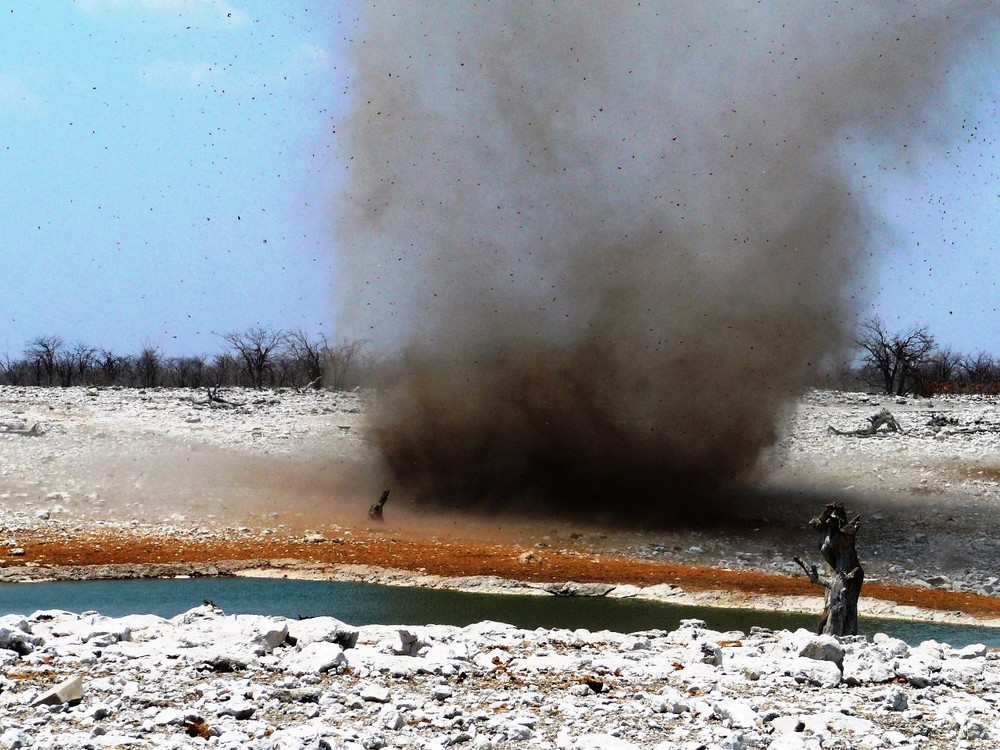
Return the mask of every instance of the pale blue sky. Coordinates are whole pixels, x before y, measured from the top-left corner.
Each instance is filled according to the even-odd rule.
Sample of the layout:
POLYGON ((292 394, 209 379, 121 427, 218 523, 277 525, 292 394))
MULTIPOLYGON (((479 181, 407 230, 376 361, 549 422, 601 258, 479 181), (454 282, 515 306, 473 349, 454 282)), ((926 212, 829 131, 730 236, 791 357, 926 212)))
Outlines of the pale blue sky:
MULTIPOLYGON (((216 352, 223 344, 212 334, 262 324, 337 336, 332 307, 335 244, 330 207, 335 188, 334 131, 347 103, 346 39, 352 33, 349 3, 252 0, 10 0, 0 5, 0 259, 2 264, 0 354, 18 355, 31 337, 48 334, 129 353, 150 342, 168 354, 216 352)), ((969 95, 964 109, 945 121, 936 143, 920 151, 907 169, 873 156, 858 179, 882 205, 887 233, 873 238, 871 274, 857 290, 893 327, 925 322, 942 342, 963 351, 987 350, 1000 355, 998 278, 1000 274, 1000 146, 998 118, 1000 71, 994 58, 978 58, 955 80, 969 95)))
POLYGON ((893 328, 904 328, 916 323, 926 324, 940 344, 968 354, 984 350, 1000 357, 1000 62, 994 57, 977 78, 961 78, 966 85, 967 103, 944 120, 940 140, 920 152, 908 168, 883 168, 876 180, 875 194, 890 234, 875 243, 874 282, 870 290, 872 307, 893 328))
POLYGON ((3 325, 0 329, 0 352, 19 353, 28 338, 49 333, 127 353, 149 342, 169 353, 203 353, 221 350, 221 341, 212 334, 262 324, 330 333, 332 242, 329 216, 332 131, 344 105, 342 62, 338 57, 345 22, 330 3, 204 0, 42 0, 0 4, 0 194, 3 325))

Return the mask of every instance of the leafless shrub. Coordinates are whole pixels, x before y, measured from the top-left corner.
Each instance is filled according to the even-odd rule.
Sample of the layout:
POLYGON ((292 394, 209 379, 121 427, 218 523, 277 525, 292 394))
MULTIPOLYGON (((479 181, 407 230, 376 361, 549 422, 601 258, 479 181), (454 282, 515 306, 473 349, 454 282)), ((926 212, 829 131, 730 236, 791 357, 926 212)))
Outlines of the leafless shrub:
POLYGON ((97 354, 97 350, 83 343, 76 343, 70 348, 65 348, 57 352, 55 361, 59 384, 64 387, 90 382, 94 364, 97 354))
POLYGON ((124 385, 130 381, 134 367, 134 362, 131 357, 118 355, 107 349, 102 349, 96 357, 97 380, 100 385, 124 385))

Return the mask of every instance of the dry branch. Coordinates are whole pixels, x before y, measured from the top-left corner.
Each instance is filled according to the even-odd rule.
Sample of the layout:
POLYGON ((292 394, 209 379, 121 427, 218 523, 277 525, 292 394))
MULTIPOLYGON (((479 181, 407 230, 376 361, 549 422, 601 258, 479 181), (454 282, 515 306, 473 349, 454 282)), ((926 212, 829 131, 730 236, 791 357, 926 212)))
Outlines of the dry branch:
POLYGON ((792 560, 796 563, 803 569, 811 583, 824 586, 826 588, 830 588, 830 582, 820 577, 817 566, 815 564, 808 566, 804 563, 800 557, 796 556, 792 560))
POLYGON ((384 490, 381 495, 379 501, 371 506, 368 513, 370 519, 378 521, 383 521, 383 509, 391 490, 384 490))
POLYGON ((319 389, 322 378, 322 374, 302 387, 296 388, 296 391, 300 393, 304 393, 309 391, 319 389))

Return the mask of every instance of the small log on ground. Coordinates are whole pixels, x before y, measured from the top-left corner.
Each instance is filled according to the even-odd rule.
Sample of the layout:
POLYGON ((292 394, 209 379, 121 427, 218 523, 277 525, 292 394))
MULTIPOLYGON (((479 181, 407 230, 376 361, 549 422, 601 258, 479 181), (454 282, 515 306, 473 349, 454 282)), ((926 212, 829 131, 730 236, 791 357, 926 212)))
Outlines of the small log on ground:
POLYGON ((34 437, 43 435, 46 433, 37 422, 29 429, 22 425, 0 425, 0 434, 8 434, 34 437))
POLYGON ((820 517, 814 519, 809 523, 821 531, 820 550, 826 563, 829 580, 820 576, 816 565, 807 566, 799 557, 792 558, 805 572, 811 582, 824 586, 827 590, 823 614, 817 628, 817 633, 833 635, 856 635, 858 630, 858 603, 864 579, 864 573, 855 546, 856 536, 860 526, 860 515, 849 521, 843 503, 829 503, 820 517))
POLYGON ((370 506, 368 514, 370 519, 378 521, 384 521, 383 514, 383 509, 391 490, 384 490, 382 493, 378 502, 370 506))
POLYGON ((884 408, 876 414, 869 417, 869 425, 861 429, 849 431, 842 431, 832 426, 828 425, 828 429, 831 433, 839 435, 865 437, 876 435, 880 428, 885 427, 887 432, 894 432, 903 433, 901 426, 892 413, 884 408))

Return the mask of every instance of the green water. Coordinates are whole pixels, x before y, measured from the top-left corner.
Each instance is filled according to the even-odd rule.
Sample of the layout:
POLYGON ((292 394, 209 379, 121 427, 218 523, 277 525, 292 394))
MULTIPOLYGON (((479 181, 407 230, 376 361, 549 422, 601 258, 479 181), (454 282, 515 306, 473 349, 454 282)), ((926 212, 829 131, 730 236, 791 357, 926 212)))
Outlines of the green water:
MULTIPOLYGON (((111 617, 144 612, 170 618, 210 599, 228 614, 252 613, 295 617, 332 616, 350 624, 465 625, 483 620, 506 622, 522 628, 607 629, 625 633, 654 629, 673 630, 685 618, 703 619, 711 629, 748 631, 754 625, 777 629, 814 628, 817 617, 809 615, 673 605, 655 602, 604 598, 476 594, 442 590, 342 582, 241 578, 197 578, 189 579, 152 579, 0 584, 0 613, 28 614, 44 608, 81 612, 94 610, 111 617)), ((914 644, 930 638, 959 647, 975 642, 1000 648, 1000 629, 936 624, 897 620, 861 619, 860 633, 870 636, 880 631, 914 644)))

